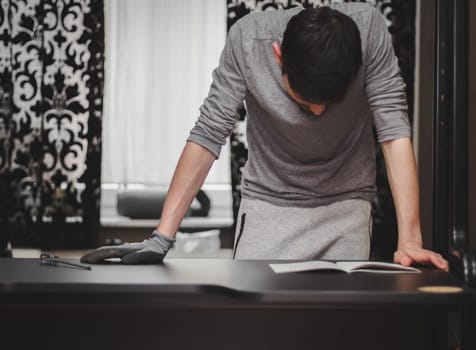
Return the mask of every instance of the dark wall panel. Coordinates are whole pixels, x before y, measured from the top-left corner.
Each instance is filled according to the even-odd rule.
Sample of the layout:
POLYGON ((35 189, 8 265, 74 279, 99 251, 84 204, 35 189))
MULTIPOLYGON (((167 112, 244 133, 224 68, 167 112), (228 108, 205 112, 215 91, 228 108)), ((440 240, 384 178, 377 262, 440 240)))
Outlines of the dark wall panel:
POLYGON ((470 12, 469 27, 470 32, 469 41, 470 39, 469 48, 469 102, 469 135, 468 139, 469 147, 469 231, 470 235, 469 239, 471 248, 476 251, 476 97, 475 99, 476 93, 476 2, 472 1, 469 1, 470 12))

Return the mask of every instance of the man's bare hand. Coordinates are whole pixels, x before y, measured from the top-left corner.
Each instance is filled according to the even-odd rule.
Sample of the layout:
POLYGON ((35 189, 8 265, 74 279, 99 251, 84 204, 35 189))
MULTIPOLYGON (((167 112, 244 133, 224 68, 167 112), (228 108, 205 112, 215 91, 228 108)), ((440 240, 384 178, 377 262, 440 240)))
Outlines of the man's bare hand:
POLYGON ((412 242, 407 242, 399 244, 398 249, 394 254, 394 262, 400 264, 404 266, 409 266, 415 263, 420 264, 431 264, 441 270, 445 271, 449 271, 448 262, 439 254, 435 252, 422 248, 418 243, 412 242))

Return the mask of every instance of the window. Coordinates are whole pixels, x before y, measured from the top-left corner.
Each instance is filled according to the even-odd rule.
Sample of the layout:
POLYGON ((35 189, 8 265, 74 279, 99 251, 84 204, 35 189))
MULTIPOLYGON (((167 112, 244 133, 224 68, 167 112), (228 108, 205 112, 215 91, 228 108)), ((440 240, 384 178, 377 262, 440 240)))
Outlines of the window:
MULTIPOLYGON (((167 188, 185 141, 199 114, 199 108, 208 93, 213 69, 217 66, 220 53, 224 46, 226 37, 226 2, 222 0, 202 0, 198 1, 182 0, 165 1, 149 0, 105 0, 105 43, 106 47, 104 109, 103 124, 102 187, 101 217, 116 217, 116 194, 120 188, 167 188)), ((231 216, 231 199, 229 147, 225 144, 219 160, 214 163, 203 187, 212 200, 211 216, 231 216)))
MULTIPOLYGON (((198 116, 199 108, 208 92, 212 71, 218 63, 219 55, 225 43, 226 33, 226 2, 222 0, 203 0, 199 1, 181 0, 166 1, 146 0, 106 0, 106 67, 103 131, 103 159, 102 184, 169 186, 175 166, 189 132, 198 116)), ((215 162, 205 183, 226 185, 230 183, 228 146, 224 146, 219 160, 215 162)))

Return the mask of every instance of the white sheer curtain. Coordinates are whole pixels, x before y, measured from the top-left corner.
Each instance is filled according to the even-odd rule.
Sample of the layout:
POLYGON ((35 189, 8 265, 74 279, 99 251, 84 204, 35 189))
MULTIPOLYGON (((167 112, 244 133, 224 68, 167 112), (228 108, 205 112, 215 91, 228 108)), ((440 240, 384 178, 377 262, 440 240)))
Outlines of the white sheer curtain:
MULTIPOLYGON (((180 153, 199 113, 199 107, 208 92, 212 71, 216 66, 226 38, 226 0, 106 0, 106 65, 103 131, 103 162, 102 183, 168 185, 180 153)), ((224 146, 220 158, 214 165, 207 179, 207 183, 226 184, 230 183, 228 146, 224 146)))

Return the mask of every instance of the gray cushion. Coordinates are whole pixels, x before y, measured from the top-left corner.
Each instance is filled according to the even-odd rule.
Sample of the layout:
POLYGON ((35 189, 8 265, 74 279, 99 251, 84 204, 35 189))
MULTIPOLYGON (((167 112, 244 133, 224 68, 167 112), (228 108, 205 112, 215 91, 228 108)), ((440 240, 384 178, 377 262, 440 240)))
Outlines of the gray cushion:
MULTIPOLYGON (((159 219, 161 215, 163 208, 167 192, 166 190, 136 190, 129 189, 120 191, 117 195, 117 211, 119 215, 128 217, 134 219, 159 219)), ((207 216, 210 208, 210 201, 207 195, 201 189, 197 194, 196 199, 199 205, 198 208, 193 205, 187 213, 187 216, 207 216)))

